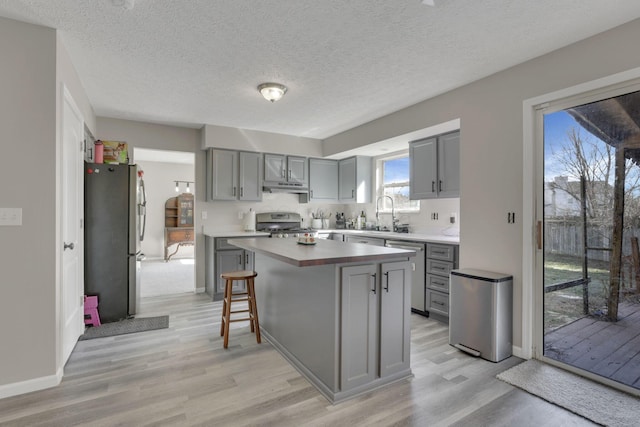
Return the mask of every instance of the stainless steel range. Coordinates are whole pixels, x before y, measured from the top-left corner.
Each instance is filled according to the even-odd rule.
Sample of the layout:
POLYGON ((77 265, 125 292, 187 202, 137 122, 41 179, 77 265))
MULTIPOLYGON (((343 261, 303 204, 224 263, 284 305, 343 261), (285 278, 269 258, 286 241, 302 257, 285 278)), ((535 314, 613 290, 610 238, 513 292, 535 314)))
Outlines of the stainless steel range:
POLYGON ((293 212, 268 212, 266 213, 260 213, 256 214, 256 231, 271 232, 270 237, 279 238, 298 237, 307 233, 315 235, 315 231, 308 228, 303 228, 300 214, 293 212))

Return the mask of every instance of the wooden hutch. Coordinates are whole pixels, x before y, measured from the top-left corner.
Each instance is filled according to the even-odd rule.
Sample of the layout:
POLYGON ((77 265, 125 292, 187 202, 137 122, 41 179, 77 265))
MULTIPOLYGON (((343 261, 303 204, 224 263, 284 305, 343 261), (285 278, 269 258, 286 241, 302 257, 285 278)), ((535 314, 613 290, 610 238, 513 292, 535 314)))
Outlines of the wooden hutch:
POLYGON ((194 243, 194 196, 190 193, 185 193, 168 199, 165 204, 165 220, 164 243, 164 257, 165 261, 169 261, 172 256, 176 254, 181 246, 192 246, 194 243), (169 255, 168 250, 171 245, 177 245, 175 251, 169 255))

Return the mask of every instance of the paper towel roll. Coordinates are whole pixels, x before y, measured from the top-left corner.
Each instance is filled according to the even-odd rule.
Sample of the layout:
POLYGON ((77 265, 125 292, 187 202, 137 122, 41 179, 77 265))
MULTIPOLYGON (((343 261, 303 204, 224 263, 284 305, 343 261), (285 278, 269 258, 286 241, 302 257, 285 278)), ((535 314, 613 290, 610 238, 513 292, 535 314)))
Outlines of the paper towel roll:
POLYGON ((256 227, 256 217, 255 212, 251 208, 248 213, 245 214, 244 219, 244 230, 247 231, 255 231, 256 227))

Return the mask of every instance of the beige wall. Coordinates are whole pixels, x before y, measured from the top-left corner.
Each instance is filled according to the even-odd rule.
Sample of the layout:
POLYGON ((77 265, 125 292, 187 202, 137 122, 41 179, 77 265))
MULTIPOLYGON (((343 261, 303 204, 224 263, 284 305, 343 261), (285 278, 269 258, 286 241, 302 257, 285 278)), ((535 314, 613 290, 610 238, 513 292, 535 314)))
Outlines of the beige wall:
POLYGON ((0 18, 0 94, 0 138, 3 154, 0 158, 0 207, 22 208, 22 226, 0 226, 0 361, 0 386, 26 380, 56 375, 55 317, 56 285, 55 209, 56 205, 55 165, 56 153, 56 58, 56 35, 53 30, 0 18))
POLYGON ((522 303, 523 225, 521 221, 516 224, 506 224, 507 212, 516 212, 516 218, 523 218, 522 178, 523 174, 523 100, 629 69, 640 67, 640 56, 631 54, 640 36, 640 19, 483 79, 325 140, 324 155, 329 155, 457 118, 461 119, 461 198, 460 202, 461 230, 460 267, 481 268, 514 275, 514 345, 522 346, 522 303))

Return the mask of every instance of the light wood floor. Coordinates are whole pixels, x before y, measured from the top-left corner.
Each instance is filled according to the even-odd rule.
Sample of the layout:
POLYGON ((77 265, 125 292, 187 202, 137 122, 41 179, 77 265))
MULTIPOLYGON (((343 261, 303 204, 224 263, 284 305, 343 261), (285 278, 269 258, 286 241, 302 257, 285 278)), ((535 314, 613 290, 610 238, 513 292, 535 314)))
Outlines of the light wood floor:
POLYGON ((495 379, 494 375, 522 361, 514 357, 497 364, 468 356, 449 346, 447 327, 435 321, 412 314, 412 368, 414 377, 333 406, 266 342, 258 345, 246 324, 233 323, 228 350, 224 350, 219 332, 221 304, 211 303, 205 294, 180 295, 143 298, 141 316, 170 314, 169 329, 78 342, 66 367, 62 384, 55 388, 0 400, 0 425, 21 426, 144 426, 176 425, 181 426, 431 426, 449 425, 472 426, 572 426, 593 425, 586 420, 495 379))

